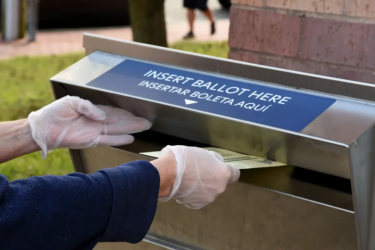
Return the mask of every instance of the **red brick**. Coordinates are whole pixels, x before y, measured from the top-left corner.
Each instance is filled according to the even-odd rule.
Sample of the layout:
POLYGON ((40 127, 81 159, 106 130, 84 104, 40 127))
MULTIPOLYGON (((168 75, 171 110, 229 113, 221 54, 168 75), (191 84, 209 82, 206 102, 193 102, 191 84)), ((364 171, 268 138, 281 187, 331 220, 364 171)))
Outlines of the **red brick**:
POLYGON ((276 8, 280 8, 292 10, 298 10, 312 12, 324 12, 324 0, 312 0, 308 1, 304 0, 267 0, 267 6, 276 8))
POLYGON ((267 0, 267 1, 266 5, 270 7, 279 8, 283 9, 296 10, 310 12, 323 13, 342 14, 343 12, 344 0, 267 0))
POLYGON ((367 83, 373 83, 374 85, 375 81, 375 72, 370 70, 371 71, 357 72, 359 73, 359 77, 355 79, 354 80, 367 83))
POLYGON ((344 12, 344 1, 346 0, 325 0, 324 13, 331 14, 343 14, 344 12))
POLYGON ((259 60, 260 64, 261 64, 273 67, 283 68, 284 69, 288 69, 301 72, 316 74, 318 74, 321 72, 320 65, 316 63, 306 60, 295 60, 286 58, 270 56, 264 56, 259 60))
POLYGON ((375 17, 375 1, 373 0, 345 0, 346 12, 346 14, 350 16, 363 17, 374 19, 375 17))
POLYGON ((243 53, 246 54, 246 58, 242 54, 241 56, 241 52, 235 52, 236 57, 233 56, 232 59, 253 63, 253 58, 257 58, 257 63, 263 65, 280 68, 292 70, 301 72, 322 75, 332 77, 340 78, 350 80, 371 83, 375 83, 375 71, 373 70, 360 69, 346 66, 329 64, 325 63, 324 64, 317 62, 307 60, 281 57, 275 56, 263 55, 256 53, 249 52, 243 53))
POLYGON ((301 21, 300 17, 262 11, 256 11, 234 7, 231 8, 230 17, 231 23, 230 27, 229 42, 230 47, 253 51, 265 52, 267 53, 295 57, 298 53, 299 36, 300 32, 301 21))
POLYGON ((228 58, 234 60, 243 61, 251 63, 258 64, 259 60, 259 56, 255 54, 251 53, 247 53, 235 51, 231 50, 228 54, 228 58))
POLYGON ((240 61, 244 61, 242 59, 242 53, 232 51, 231 49, 228 54, 228 59, 236 60, 240 61))
POLYGON ((375 68, 375 50, 373 49, 375 45, 375 25, 371 24, 353 23, 326 19, 310 18, 306 18, 303 25, 303 33, 301 51, 300 57, 318 61, 355 66, 371 68, 375 68))
POLYGON ((256 55, 250 53, 246 53, 242 55, 242 61, 245 61, 251 63, 258 64, 259 62, 259 57, 260 56, 256 55))
POLYGON ((359 65, 363 65, 363 67, 372 68, 372 69, 375 68, 375 52, 374 48, 375 44, 375 24, 368 24, 368 31, 366 34, 366 39, 365 44, 362 51, 361 56, 363 62, 364 63, 359 65))
POLYGON ((259 7, 264 5, 263 4, 264 0, 231 0, 232 4, 237 4, 251 6, 255 6, 259 7))
POLYGON ((370 83, 375 83, 375 77, 374 73, 375 73, 373 70, 359 69, 351 67, 344 66, 338 65, 321 65, 319 74, 322 75, 338 78, 349 80, 370 83))

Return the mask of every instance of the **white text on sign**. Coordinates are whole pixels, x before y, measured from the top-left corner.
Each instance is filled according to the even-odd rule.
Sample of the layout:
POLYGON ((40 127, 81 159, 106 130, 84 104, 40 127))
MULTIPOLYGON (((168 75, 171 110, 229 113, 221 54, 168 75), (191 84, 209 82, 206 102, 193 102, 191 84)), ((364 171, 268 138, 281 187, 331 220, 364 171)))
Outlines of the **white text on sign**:
POLYGON ((146 72, 143 76, 147 78, 151 78, 150 81, 145 80, 138 84, 139 86, 180 95, 184 95, 190 97, 213 102, 230 105, 236 107, 243 108, 251 110, 264 112, 265 111, 274 105, 286 105, 292 98, 288 96, 283 96, 271 93, 262 92, 244 88, 211 82, 206 82, 200 79, 196 79, 189 77, 152 70, 146 72), (230 95, 237 96, 232 98, 212 94, 199 91, 192 91, 186 87, 204 89, 230 95), (152 78, 160 81, 169 82, 171 85, 165 84, 161 84, 157 82, 152 82, 152 78), (251 102, 246 101, 246 99, 252 99, 253 101, 251 102), (178 87, 182 84, 185 88, 178 87), (259 103, 253 102, 255 101, 263 101, 259 103), (239 96, 241 100, 237 100, 239 96), (177 85, 177 86, 170 86, 172 85, 177 85))

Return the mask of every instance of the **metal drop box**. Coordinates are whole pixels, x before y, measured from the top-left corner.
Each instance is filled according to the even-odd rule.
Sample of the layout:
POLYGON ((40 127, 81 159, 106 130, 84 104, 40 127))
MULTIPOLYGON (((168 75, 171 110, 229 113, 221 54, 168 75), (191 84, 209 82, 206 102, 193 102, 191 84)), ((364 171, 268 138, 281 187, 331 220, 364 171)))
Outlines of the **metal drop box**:
POLYGON ((195 54, 85 34, 84 45, 87 56, 51 79, 52 88, 57 99, 67 95, 79 96, 95 103, 120 107, 153 122, 152 130, 135 135, 136 141, 131 145, 115 148, 100 147, 81 150, 69 150, 76 171, 88 173, 138 159, 152 160, 138 153, 161 150, 165 145, 213 146, 282 162, 288 166, 274 168, 242 170, 240 181, 228 187, 226 192, 213 203, 201 210, 190 210, 173 201, 158 204, 157 214, 148 235, 142 243, 135 245, 123 243, 100 243, 95 249, 196 249, 317 250, 371 250, 375 249, 374 159, 375 89, 373 85, 314 75, 195 54))

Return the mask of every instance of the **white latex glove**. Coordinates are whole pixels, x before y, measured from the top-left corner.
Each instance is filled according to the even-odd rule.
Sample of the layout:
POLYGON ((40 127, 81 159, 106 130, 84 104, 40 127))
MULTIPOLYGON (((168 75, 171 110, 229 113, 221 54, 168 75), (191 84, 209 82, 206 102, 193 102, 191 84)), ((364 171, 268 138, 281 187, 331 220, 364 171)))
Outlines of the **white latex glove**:
POLYGON ((199 209, 214 201, 216 197, 225 191, 227 184, 235 183, 239 178, 240 174, 239 170, 225 163, 221 155, 215 152, 205 150, 200 148, 181 146, 167 146, 162 151, 161 156, 165 155, 171 151, 174 154, 176 162, 176 178, 171 193, 166 197, 161 198, 158 200, 164 202, 173 198, 179 203, 184 205, 189 208, 199 209))
POLYGON ((48 151, 58 148, 66 148, 79 149, 100 146, 118 146, 133 143, 134 137, 128 134, 140 132, 151 128, 151 123, 143 118, 137 117, 124 110, 107 106, 97 106, 86 100, 76 97, 66 96, 50 104, 35 112, 30 113, 28 119, 31 129, 33 138, 41 149, 43 158, 47 156, 48 151))

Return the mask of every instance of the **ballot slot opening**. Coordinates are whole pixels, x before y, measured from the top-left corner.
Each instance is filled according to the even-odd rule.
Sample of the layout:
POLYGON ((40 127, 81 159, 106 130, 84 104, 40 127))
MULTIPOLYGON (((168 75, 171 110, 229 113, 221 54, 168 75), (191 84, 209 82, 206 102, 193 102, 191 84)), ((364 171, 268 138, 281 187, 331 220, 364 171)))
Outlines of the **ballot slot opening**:
MULTIPOLYGON (((247 169, 241 169, 240 182, 260 187, 274 191, 285 193, 293 196, 313 201, 322 203, 342 209, 354 211, 352 199, 352 193, 350 180, 335 176, 326 174, 292 165, 287 165, 279 167, 247 169)), ((152 131, 145 131, 145 132, 134 134, 135 140, 133 144, 115 148, 125 151, 137 154, 145 152, 160 151, 167 145, 181 145, 199 147, 203 148, 212 146, 204 144, 152 131)))
MULTIPOLYGON (((286 165, 286 166, 257 169, 253 169, 241 170, 240 182, 253 185, 273 191, 280 192, 304 199, 322 203, 350 211, 354 211, 351 189, 350 180, 299 167, 299 166, 286 165)), ((153 131, 147 131, 140 133, 134 134, 135 142, 129 145, 116 148, 118 149, 136 154, 145 152, 160 151, 167 145, 180 145, 201 147, 203 148, 213 146, 206 144, 197 142, 153 131)), ((94 102, 106 105, 112 105, 109 98, 123 98, 117 95, 104 95, 99 92, 70 85, 66 85, 58 84, 60 88, 55 87, 55 91, 58 90, 60 95, 77 95, 94 102)), ((127 107, 137 107, 136 102, 127 107)))
MULTIPOLYGON (((351 186, 349 180, 295 166, 287 165, 280 167, 275 167, 260 169, 255 169, 241 170, 241 175, 240 182, 287 194, 351 211, 354 211, 351 190, 351 186)), ((68 84, 61 84, 52 82, 56 96, 72 95, 76 95, 89 100, 97 104, 125 107, 131 112, 137 115, 143 116, 145 112, 164 114, 163 120, 158 119, 156 126, 170 122, 168 129, 172 129, 174 134, 184 134, 182 128, 194 118, 190 117, 187 121, 183 114, 190 115, 189 111, 185 111, 175 108, 165 110, 165 106, 152 106, 151 103, 115 94, 103 93, 93 89, 86 89, 79 86, 75 86, 68 84), (184 124, 180 119, 186 120, 184 124)), ((191 140, 183 139, 179 137, 168 135, 172 133, 171 131, 163 131, 163 133, 151 131, 134 134, 135 140, 133 144, 117 148, 118 149, 136 154, 146 152, 159 151, 167 145, 181 145, 201 147, 210 147, 211 145, 200 143, 197 137, 191 140)), ((229 125, 231 133, 236 133, 238 140, 251 139, 247 133, 251 129, 242 124, 238 123, 229 125), (237 126, 234 131, 232 127, 237 126)), ((267 131, 254 128, 250 128, 257 134, 268 133, 267 131)), ((211 126, 215 126, 219 120, 222 127, 225 120, 219 118, 216 122, 210 122, 211 126)), ((199 130, 210 129, 205 123, 201 123, 199 130)), ((296 147, 302 147, 299 140, 298 142, 293 142, 296 147)), ((295 154, 299 148, 290 148, 295 154)), ((183 135, 184 139, 190 137, 183 135)), ((233 139, 231 143, 237 143, 233 139)), ((303 159, 301 162, 307 161, 307 159, 303 159)), ((209 137, 204 140, 208 141, 209 137)))
MULTIPOLYGON (((233 151, 261 156, 265 158, 292 164, 282 167, 242 170, 239 184, 225 194, 247 200, 239 212, 243 212, 244 223, 258 221, 262 229, 268 226, 270 231, 256 230, 266 234, 253 236, 266 242, 270 232, 275 233, 275 242, 295 234, 297 244, 304 245, 306 236, 322 234, 324 247, 333 244, 344 235, 344 244, 350 248, 356 237, 362 248, 370 244, 375 231, 371 224, 371 211, 373 183, 373 158, 375 107, 359 100, 375 101, 371 98, 364 98, 363 93, 371 92, 371 87, 343 80, 285 71, 270 67, 264 68, 254 65, 190 54, 87 35, 85 39, 86 58, 51 79, 56 99, 69 94, 100 104, 123 108, 137 116, 144 117, 153 123, 153 131, 134 135, 137 142, 128 146, 116 148, 102 147, 70 151, 75 170, 89 174, 101 168, 117 166, 127 162, 148 158, 139 153, 147 151, 159 151, 166 145, 182 145, 203 147, 212 146, 198 143, 202 142, 233 151), (247 102, 237 102, 238 96, 234 97, 232 113, 223 113, 225 105, 232 105, 230 100, 216 99, 217 94, 222 95, 215 86, 216 82, 223 84, 227 79, 220 78, 210 85, 208 80, 201 84, 185 84, 181 90, 163 92, 162 82, 155 80, 158 84, 144 83, 150 78, 147 72, 165 72, 170 73, 176 69, 184 71, 180 75, 201 79, 199 73, 209 73, 211 80, 214 73, 222 73, 233 79, 241 77, 246 81, 260 81, 273 91, 260 91, 259 86, 251 85, 257 93, 265 92, 265 100, 269 94, 282 96, 273 84, 277 84, 290 94, 299 112, 294 112, 290 105, 277 105, 286 111, 272 113, 276 107, 268 108, 264 116, 268 121, 237 119, 232 119, 235 111, 240 115, 247 115, 253 111, 247 102), (296 99, 295 88, 309 98, 296 99), (183 97, 186 89, 191 90, 192 96, 183 97), (294 126, 304 118, 306 122, 298 128, 294 126), (255 217, 246 217, 251 209, 255 217), (224 102, 216 105, 210 105, 219 100, 224 102), (156 70, 155 63, 164 70, 156 70), (312 113, 310 108, 322 112, 312 113), (281 214, 284 221, 277 221, 281 214), (284 230, 278 230, 281 222, 284 230), (232 190, 244 190, 237 193, 232 190)), ((221 210, 228 216, 225 206, 238 206, 238 202, 227 202, 221 210)), ((229 85, 234 90, 243 84, 237 82, 229 85)), ((228 98, 236 94, 228 93, 228 98)), ((170 82, 165 84, 172 87, 170 82)))

